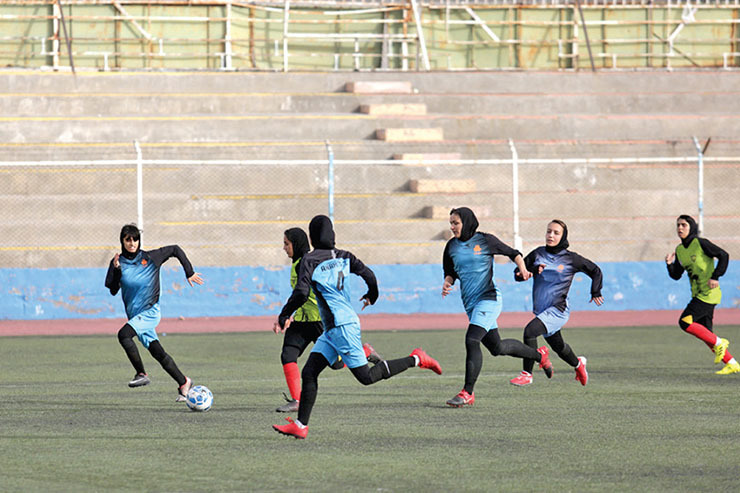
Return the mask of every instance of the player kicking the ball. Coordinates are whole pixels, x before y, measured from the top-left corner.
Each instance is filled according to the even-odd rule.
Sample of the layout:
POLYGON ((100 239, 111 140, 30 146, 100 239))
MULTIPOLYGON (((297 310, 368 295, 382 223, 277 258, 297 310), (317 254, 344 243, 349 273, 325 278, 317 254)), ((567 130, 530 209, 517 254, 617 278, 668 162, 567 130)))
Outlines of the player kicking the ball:
POLYGON ((369 289, 362 298, 363 308, 374 303, 378 297, 377 281, 373 272, 351 253, 335 248, 335 236, 331 221, 327 216, 319 215, 312 219, 309 226, 309 237, 314 250, 304 256, 299 269, 297 282, 291 296, 279 315, 277 323, 282 329, 293 312, 305 303, 311 290, 315 292, 325 331, 316 340, 308 359, 301 372, 302 386, 297 421, 287 417, 288 425, 273 425, 273 429, 282 434, 302 439, 307 438, 310 415, 317 396, 318 376, 328 366, 336 361, 340 356, 357 380, 365 386, 393 376, 415 366, 431 370, 438 374, 442 373, 440 365, 420 348, 414 349, 410 356, 393 360, 383 360, 370 368, 363 349, 359 319, 350 302, 349 286, 351 273, 362 277, 369 289))
POLYGON ((167 354, 160 343, 156 330, 161 317, 159 301, 160 289, 160 268, 167 259, 175 257, 180 261, 189 284, 204 284, 201 275, 195 271, 182 249, 176 244, 149 251, 140 250, 140 232, 136 225, 128 224, 123 227, 120 234, 121 253, 114 256, 110 263, 105 282, 105 286, 110 290, 111 295, 116 295, 120 288, 125 309, 129 320, 118 332, 118 339, 136 372, 134 378, 128 383, 129 387, 137 387, 149 384, 150 380, 145 370, 138 350, 133 340, 135 336, 178 384, 177 402, 184 402, 192 383, 191 379, 182 374, 172 357, 167 354))

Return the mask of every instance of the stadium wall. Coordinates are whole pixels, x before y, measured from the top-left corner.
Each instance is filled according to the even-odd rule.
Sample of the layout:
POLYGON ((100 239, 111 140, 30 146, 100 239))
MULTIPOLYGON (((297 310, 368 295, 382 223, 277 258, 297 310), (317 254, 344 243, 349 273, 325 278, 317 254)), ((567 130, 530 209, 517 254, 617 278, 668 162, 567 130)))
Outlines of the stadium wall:
MULTIPOLYGON (((205 285, 192 288, 187 284, 180 267, 175 261, 162 267, 161 296, 163 317, 173 318, 224 317, 255 317, 276 315, 290 293, 288 267, 233 267, 223 268, 205 267, 200 270, 206 281, 205 285)), ((126 318, 120 296, 112 297, 104 286, 105 268, 58 268, 54 269, 0 269, 0 320, 45 320, 126 318)), ((616 262, 600 263, 604 273, 603 293, 606 303, 602 309, 611 311, 676 310, 683 308, 690 298, 688 282, 685 277, 678 281, 670 280, 662 261, 652 262, 616 262)), ((451 314, 463 312, 458 289, 446 300, 440 297, 442 273, 440 264, 399 265, 372 265, 379 282, 380 297, 375 306, 366 311, 378 314, 451 314)), ((513 264, 496 265, 496 281, 504 295, 504 312, 528 312, 531 308, 531 284, 513 282, 513 264)), ((731 261, 728 271, 722 278, 723 299, 718 308, 740 308, 740 261, 731 261)), ((595 306, 589 303, 590 279, 580 273, 575 279, 569 295, 572 311, 595 310, 595 306)), ((359 311, 360 305, 357 301, 365 291, 364 282, 353 276, 352 296, 359 311)))

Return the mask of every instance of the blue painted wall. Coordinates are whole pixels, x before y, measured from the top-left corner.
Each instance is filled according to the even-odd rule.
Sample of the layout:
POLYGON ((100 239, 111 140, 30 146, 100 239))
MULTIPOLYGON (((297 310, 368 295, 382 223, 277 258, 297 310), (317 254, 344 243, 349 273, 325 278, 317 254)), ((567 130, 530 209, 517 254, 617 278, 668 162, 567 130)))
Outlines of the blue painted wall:
MULTIPOLYGON (((161 300, 163 317, 265 316, 277 314, 290 293, 288 266, 271 268, 255 267, 201 268, 207 284, 190 288, 178 263, 174 262, 162 268, 161 300)), ((0 269, 0 319, 125 318, 120 294, 114 297, 104 288, 105 268, 87 269, 0 269)), ((685 275, 679 282, 668 278, 664 262, 600 263, 604 276, 605 310, 681 309, 690 299, 689 285, 685 275)), ((459 313, 463 311, 458 290, 445 299, 441 299, 442 270, 439 264, 372 266, 379 281, 380 298, 377 304, 365 311, 369 313, 459 313)), ((531 282, 515 283, 512 276, 513 264, 498 264, 496 268, 496 280, 504 295, 504 311, 531 311, 531 282)), ((722 308, 740 307, 740 261, 731 261, 728 271, 721 279, 723 294, 722 308)), ((570 301, 573 310, 590 310, 596 308, 589 302, 590 279, 578 274, 571 288, 570 301)), ((361 278, 352 276, 352 297, 357 301, 366 291, 361 278)))

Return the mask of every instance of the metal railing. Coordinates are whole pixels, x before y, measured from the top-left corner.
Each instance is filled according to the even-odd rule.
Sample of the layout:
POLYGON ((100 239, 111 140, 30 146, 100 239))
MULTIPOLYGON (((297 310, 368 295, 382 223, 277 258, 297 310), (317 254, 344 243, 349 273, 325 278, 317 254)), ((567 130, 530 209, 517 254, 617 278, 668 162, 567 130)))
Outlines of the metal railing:
POLYGON ((577 14, 574 2, 436 1, 369 1, 315 2, 291 0, 280 2, 248 2, 217 0, 150 2, 145 0, 65 0, 63 14, 56 0, 13 0, 0 3, 0 56, 5 64, 66 70, 76 59, 78 68, 95 68, 103 71, 134 68, 244 70, 383 70, 581 69, 592 65, 605 69, 704 67, 737 68, 740 64, 740 41, 737 31, 739 0, 684 2, 650 2, 635 0, 583 2, 584 21, 577 14), (64 44, 63 22, 76 26, 69 39, 71 55, 64 44), (645 9, 645 16, 620 15, 635 6, 645 9), (539 10, 553 11, 549 19, 528 13, 539 10), (594 53, 588 62, 580 53, 590 47, 594 53))

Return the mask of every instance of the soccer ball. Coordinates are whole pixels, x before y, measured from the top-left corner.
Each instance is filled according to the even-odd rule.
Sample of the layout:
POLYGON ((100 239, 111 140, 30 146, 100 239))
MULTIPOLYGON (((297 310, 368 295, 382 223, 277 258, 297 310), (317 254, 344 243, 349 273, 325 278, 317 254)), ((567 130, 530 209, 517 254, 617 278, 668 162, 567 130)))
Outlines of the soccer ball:
POLYGON ((196 385, 189 390, 186 399, 186 405, 193 411, 204 412, 210 410, 213 403, 213 394, 208 388, 202 385, 196 385))

